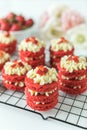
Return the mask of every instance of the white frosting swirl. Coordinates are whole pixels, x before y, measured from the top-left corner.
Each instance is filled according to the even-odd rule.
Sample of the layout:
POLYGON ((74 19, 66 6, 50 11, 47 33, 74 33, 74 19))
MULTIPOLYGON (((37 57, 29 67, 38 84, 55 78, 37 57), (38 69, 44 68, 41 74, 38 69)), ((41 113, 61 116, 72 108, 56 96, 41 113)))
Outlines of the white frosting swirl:
POLYGON ((3 51, 0 51, 0 64, 2 64, 9 59, 10 59, 10 55, 7 53, 3 51))
POLYGON ((69 50, 69 51, 73 49, 73 45, 69 42, 67 42, 69 41, 60 43, 58 42, 62 39, 54 39, 56 40, 52 40, 51 43, 51 50, 56 51, 60 51, 61 50, 65 51, 65 52, 69 50))
POLYGON ((34 80, 34 83, 38 83, 38 84, 42 85, 46 84, 51 83, 54 81, 57 81, 58 80, 57 76, 57 72, 56 69, 52 68, 49 68, 47 67, 46 66, 44 67, 48 69, 48 72, 43 75, 41 75, 37 73, 38 67, 36 67, 36 68, 31 70, 27 73, 27 77, 34 80))
POLYGON ((19 46, 19 50, 27 51, 26 50, 33 52, 37 52, 41 50, 40 49, 43 47, 45 47, 45 44, 42 40, 41 42, 38 38, 34 38, 37 40, 37 44, 35 44, 31 41, 26 42, 26 39, 23 40, 19 46))
POLYGON ((5 73, 9 75, 19 75, 20 76, 26 74, 27 71, 31 69, 31 66, 26 63, 22 62, 19 60, 15 63, 11 61, 10 62, 6 62, 6 64, 4 66, 5 73), (23 65, 22 67, 19 63, 18 65, 19 62, 23 64, 23 65), (11 66, 15 65, 14 66, 14 67, 11 66))
POLYGON ((0 36, 0 43, 9 44, 15 40, 17 39, 11 34, 8 35, 10 36, 6 36, 6 33, 1 33, 0 36))
MULTIPOLYGON (((73 61, 75 60, 71 60, 67 59, 70 57, 68 56, 64 56, 63 58, 62 56, 60 63, 61 67, 66 69, 66 71, 69 71, 71 73, 76 70, 81 70, 86 69, 87 65, 86 58, 84 57, 78 57, 78 62, 73 61)), ((73 55, 72 57, 74 57, 73 55)))

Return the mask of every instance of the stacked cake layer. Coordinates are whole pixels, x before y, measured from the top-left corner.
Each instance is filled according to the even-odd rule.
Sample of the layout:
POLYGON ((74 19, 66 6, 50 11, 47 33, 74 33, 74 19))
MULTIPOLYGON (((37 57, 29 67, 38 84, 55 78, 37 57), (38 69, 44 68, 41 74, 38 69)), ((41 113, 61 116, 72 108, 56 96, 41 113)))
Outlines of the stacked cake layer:
POLYGON ((66 56, 62 57, 59 65, 58 66, 59 71, 58 75, 59 81, 58 83, 61 90, 67 92, 65 93, 74 94, 80 94, 85 91, 87 90, 87 65, 86 58, 75 56, 66 56))

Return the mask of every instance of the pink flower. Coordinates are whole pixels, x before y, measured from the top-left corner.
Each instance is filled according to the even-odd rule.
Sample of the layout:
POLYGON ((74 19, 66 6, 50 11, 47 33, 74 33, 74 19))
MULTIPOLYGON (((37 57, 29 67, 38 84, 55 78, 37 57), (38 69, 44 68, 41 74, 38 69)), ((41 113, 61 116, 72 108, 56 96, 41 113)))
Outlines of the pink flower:
POLYGON ((40 26, 41 28, 45 26, 45 25, 49 19, 50 17, 48 13, 49 12, 44 12, 41 17, 40 20, 40 26))
POLYGON ((62 28, 66 31, 69 29, 82 23, 84 23, 85 20, 84 20, 83 16, 82 16, 77 12, 73 10, 72 10, 68 9, 70 10, 65 10, 65 12, 63 12, 61 19, 62 24, 62 28))

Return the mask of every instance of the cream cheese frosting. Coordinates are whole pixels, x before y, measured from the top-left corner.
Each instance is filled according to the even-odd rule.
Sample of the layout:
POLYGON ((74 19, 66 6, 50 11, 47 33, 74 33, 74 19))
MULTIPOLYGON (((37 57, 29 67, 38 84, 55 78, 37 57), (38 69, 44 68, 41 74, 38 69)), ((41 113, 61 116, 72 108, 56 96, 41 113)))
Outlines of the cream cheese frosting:
POLYGON ((19 75, 19 76, 23 75, 27 73, 27 71, 31 69, 31 66, 26 63, 22 62, 20 60, 13 62, 14 61, 6 62, 6 64, 4 66, 5 73, 9 75, 19 75))
POLYGON ((3 32, 5 33, 1 33, 0 36, 0 43, 9 44, 15 40, 17 39, 13 36, 14 35, 7 33, 9 32, 3 32))
POLYGON ((43 75, 41 75, 37 73, 38 69, 38 67, 36 67, 36 68, 31 70, 27 73, 27 77, 34 80, 34 83, 38 83, 38 84, 42 85, 46 84, 51 83, 54 81, 57 81, 58 80, 57 76, 57 72, 55 68, 49 68, 45 66, 43 67, 46 68, 48 71, 43 75))
POLYGON ((7 53, 3 51, 0 51, 0 64, 2 64, 9 59, 10 59, 10 55, 7 53))
POLYGON ((6 83, 14 85, 13 84, 16 86, 24 87, 25 86, 24 82, 21 81, 17 82, 11 82, 7 80, 5 80, 5 84, 6 83))
MULTIPOLYGON (((84 76, 76 77, 74 78, 77 80, 82 80, 86 78, 86 75, 82 75, 84 76)), ((62 79, 64 79, 69 80, 70 78, 66 76, 62 75, 62 79)))
POLYGON ((49 96, 49 95, 53 93, 58 89, 56 88, 50 91, 44 92, 37 92, 30 89, 28 89, 28 93, 29 91, 32 97, 33 95, 36 96, 40 94, 41 95, 49 96))
POLYGON ((45 47, 45 43, 37 38, 34 37, 32 38, 32 37, 25 39, 21 42, 21 44, 19 45, 19 50, 23 50, 23 51, 26 51, 27 50, 31 52, 37 52, 40 51, 40 50, 42 47, 45 47), (33 39, 33 40, 32 40, 33 39), (35 43, 36 42, 36 43, 35 43))
POLYGON ((71 73, 76 70, 81 70, 86 69, 87 65, 86 58, 84 57, 78 57, 78 62, 77 62, 74 60, 76 56, 66 56, 62 57, 60 62, 61 68, 65 68, 67 72, 68 71, 71 73), (70 59, 70 57, 71 57, 71 58, 70 59))
POLYGON ((62 51, 60 50, 67 52, 65 51, 69 51, 73 49, 73 47, 72 43, 66 40, 60 43, 61 39, 60 37, 59 39, 55 39, 51 41, 51 50, 56 51, 57 52, 58 51, 62 51))

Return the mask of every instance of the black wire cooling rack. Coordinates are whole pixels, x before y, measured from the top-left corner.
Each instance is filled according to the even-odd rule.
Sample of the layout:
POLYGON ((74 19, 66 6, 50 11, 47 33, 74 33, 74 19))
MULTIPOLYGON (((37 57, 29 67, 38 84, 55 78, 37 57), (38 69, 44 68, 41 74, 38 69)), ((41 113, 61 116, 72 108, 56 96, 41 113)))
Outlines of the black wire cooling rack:
MULTIPOLYGON (((1 73, 0 74, 0 103, 14 107, 37 114, 41 116, 44 120, 51 119, 63 122, 77 127, 82 128, 87 130, 87 92, 78 96, 74 96, 68 95, 60 91, 59 92, 59 101, 57 105, 52 109, 48 111, 42 112, 36 111, 32 109, 28 106, 26 105, 26 101, 25 94, 21 92, 11 91, 4 88, 2 84, 2 80, 1 73)), ((47 46, 46 55, 46 61, 48 61, 49 57, 48 47, 47 46)), ((17 53, 11 58, 13 59, 17 59, 18 55, 17 53)))
POLYGON ((26 104, 25 94, 21 92, 19 92, 7 90, 3 87, 1 82, 2 82, 0 79, 0 103, 14 107, 27 111, 40 115, 44 120, 51 119, 63 122, 69 124, 73 125, 77 127, 82 128, 87 130, 87 92, 78 96, 71 96, 64 93, 60 91, 59 94, 59 101, 57 105, 52 109, 48 111, 44 112, 41 112, 33 110, 28 106, 26 104))

